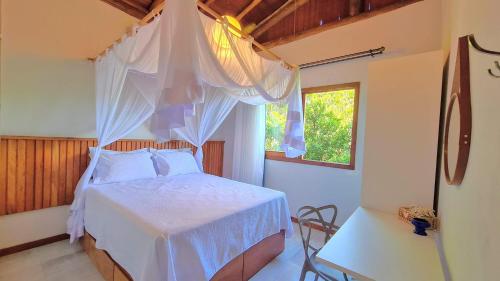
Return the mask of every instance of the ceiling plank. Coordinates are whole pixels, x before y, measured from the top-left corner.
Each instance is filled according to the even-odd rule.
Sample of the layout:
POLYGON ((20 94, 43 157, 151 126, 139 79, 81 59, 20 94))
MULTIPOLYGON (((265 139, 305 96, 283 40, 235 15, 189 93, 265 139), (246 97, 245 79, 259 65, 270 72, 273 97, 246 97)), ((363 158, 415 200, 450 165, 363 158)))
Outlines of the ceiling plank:
POLYGON ((159 6, 160 4, 164 3, 165 0, 153 0, 151 3, 150 7, 149 8, 150 12, 151 11, 155 8, 159 6))
POLYGON ((123 2, 128 5, 135 8, 136 9, 145 12, 143 13, 148 13, 149 11, 146 7, 142 5, 135 0, 121 0, 121 2, 123 2))
POLYGON ((237 20, 240 21, 259 4, 263 1, 261 0, 253 0, 250 4, 246 6, 244 10, 237 15, 237 20))
POLYGON ((405 0, 407 1, 398 2, 370 12, 367 12, 356 15, 357 16, 348 17, 340 21, 332 22, 324 24, 324 25, 302 31, 295 34, 292 34, 265 42, 262 44, 269 49, 308 37, 328 30, 351 24, 383 14, 400 8, 420 2, 425 0, 405 0))
POLYGON ((148 11, 147 10, 143 8, 138 8, 141 6, 135 5, 133 6, 129 4, 124 1, 118 0, 100 0, 114 7, 119 9, 128 14, 139 19, 141 19, 146 15, 148 11))
POLYGON ((257 38, 273 26, 280 22, 284 18, 295 11, 300 7, 305 4, 309 2, 309 0, 288 0, 279 8, 259 23, 257 25, 252 35, 253 37, 257 38))

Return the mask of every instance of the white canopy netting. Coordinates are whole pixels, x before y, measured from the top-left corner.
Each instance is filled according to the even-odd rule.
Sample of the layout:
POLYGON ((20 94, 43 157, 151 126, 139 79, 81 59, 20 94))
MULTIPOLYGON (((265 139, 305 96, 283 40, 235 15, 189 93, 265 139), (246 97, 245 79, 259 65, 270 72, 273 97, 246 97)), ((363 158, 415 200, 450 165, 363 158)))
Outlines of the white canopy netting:
MULTIPOLYGON (((305 153, 304 131, 300 81, 298 68, 288 69, 283 62, 265 59, 253 50, 251 39, 244 39, 231 28, 226 18, 216 21, 198 11, 196 1, 170 0, 162 15, 143 27, 135 27, 132 36, 125 37, 95 61, 96 89, 96 129, 98 144, 95 154, 77 185, 67 225, 72 242, 84 233, 84 192, 91 178, 103 147, 126 136, 145 122, 149 122, 151 132, 161 141, 167 141, 173 132, 199 148, 208 140, 239 101, 254 105, 269 103, 286 103, 288 107, 284 138, 281 146, 287 157, 296 157, 305 153)), ((195 159, 202 170, 203 151, 198 148, 195 159)))

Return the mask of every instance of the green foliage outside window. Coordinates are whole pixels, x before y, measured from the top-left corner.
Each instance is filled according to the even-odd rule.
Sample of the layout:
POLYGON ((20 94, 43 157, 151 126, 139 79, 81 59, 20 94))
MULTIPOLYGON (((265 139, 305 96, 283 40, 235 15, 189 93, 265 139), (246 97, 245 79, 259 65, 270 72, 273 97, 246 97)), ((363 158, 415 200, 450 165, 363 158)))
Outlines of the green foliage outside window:
POLYGON ((286 122, 287 108, 287 104, 266 104, 266 136, 265 145, 266 151, 283 151, 280 147, 282 141, 284 136, 284 131, 286 122))
MULTIPOLYGON (((352 89, 327 92, 306 94, 305 109, 304 113, 305 117, 305 135, 307 152, 304 156, 304 159, 309 160, 334 163, 346 164, 350 164, 353 117, 356 91, 352 89)), ((266 150, 271 151, 280 151, 279 147, 283 137, 284 127, 286 120, 286 105, 266 105, 266 150)))
POLYGON ((321 93, 306 94, 305 117, 305 133, 307 153, 305 154, 304 159, 326 162, 346 164, 350 164, 350 152, 352 136, 352 131, 355 91, 354 89, 321 93))

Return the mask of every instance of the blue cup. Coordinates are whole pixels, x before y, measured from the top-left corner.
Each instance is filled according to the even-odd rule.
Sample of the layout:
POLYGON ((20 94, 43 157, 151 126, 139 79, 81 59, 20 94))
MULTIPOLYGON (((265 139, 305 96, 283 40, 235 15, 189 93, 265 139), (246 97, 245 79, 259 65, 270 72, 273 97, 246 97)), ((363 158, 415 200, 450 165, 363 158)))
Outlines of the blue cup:
POLYGON ((412 218, 412 223, 415 227, 414 233, 418 235, 425 236, 427 236, 426 229, 430 227, 431 226, 429 222, 427 220, 420 218, 414 218, 413 220, 412 218))

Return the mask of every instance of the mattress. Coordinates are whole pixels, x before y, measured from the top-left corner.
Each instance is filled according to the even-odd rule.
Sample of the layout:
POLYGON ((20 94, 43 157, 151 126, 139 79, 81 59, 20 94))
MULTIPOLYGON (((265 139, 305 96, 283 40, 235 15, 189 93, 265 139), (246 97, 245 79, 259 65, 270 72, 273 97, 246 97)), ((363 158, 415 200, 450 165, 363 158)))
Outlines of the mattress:
POLYGON ((270 189, 251 185, 205 174, 191 174, 101 185, 91 185, 85 193, 85 228, 96 240, 96 247, 105 250, 137 281, 154 281, 158 280, 177 281, 210 280, 217 271, 234 258, 265 238, 284 229, 288 238, 293 232, 287 201, 284 193, 270 189))

